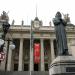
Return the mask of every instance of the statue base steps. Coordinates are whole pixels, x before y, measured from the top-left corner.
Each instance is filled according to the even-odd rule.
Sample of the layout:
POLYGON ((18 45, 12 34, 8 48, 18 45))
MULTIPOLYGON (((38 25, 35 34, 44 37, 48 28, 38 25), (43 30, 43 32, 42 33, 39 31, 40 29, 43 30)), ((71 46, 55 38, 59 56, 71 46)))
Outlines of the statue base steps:
POLYGON ((64 56, 60 56, 56 57, 56 58, 51 64, 49 68, 49 75, 75 75, 75 57, 68 55, 64 56))

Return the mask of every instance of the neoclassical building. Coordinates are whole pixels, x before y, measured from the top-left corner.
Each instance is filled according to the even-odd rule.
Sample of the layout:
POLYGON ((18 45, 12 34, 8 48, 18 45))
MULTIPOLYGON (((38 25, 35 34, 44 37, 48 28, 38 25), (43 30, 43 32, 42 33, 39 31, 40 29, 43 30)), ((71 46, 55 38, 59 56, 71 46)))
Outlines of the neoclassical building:
MULTIPOLYGON (((14 23, 12 23, 11 27, 10 25, 10 30, 8 32, 6 36, 5 44, 6 50, 4 50, 6 58, 5 56, 5 58, 2 62, 1 60, 0 66, 0 70, 5 71, 48 71, 48 68, 50 64, 56 57, 58 52, 57 47, 56 41, 55 32, 54 26, 43 26, 42 20, 41 22, 38 18, 39 17, 35 17, 35 18, 32 22, 31 20, 31 25, 23 25, 23 21, 22 20, 22 25, 14 25, 14 23), (16 46, 14 50, 11 50, 9 47, 9 45, 12 39, 13 43, 14 41, 15 46, 16 46), (39 50, 39 51, 38 55, 35 54, 35 50, 37 50, 34 48, 38 48, 39 50), (40 46, 36 47, 36 44, 40 46), (38 59, 34 58, 38 56, 38 59)), ((75 26, 69 23, 66 27, 66 29, 67 41, 69 54, 73 55, 74 57, 75 55, 75 26)))

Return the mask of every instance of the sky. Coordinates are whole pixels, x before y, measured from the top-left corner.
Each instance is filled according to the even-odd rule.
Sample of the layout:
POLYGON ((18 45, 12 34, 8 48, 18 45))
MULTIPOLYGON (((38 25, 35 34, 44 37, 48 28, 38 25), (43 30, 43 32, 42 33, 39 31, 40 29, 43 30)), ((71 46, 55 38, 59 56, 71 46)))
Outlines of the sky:
POLYGON ((1 15, 2 11, 6 11, 8 14, 9 18, 9 22, 11 25, 13 18, 15 21, 15 25, 20 25, 22 20, 24 20, 24 25, 30 25, 31 24, 31 20, 34 20, 36 16, 36 7, 37 9, 37 18, 38 16, 39 20, 42 20, 44 26, 48 26, 50 21, 52 22, 52 20, 55 16, 56 12, 59 11, 63 14, 67 14, 68 13, 72 24, 75 24, 75 10, 74 6, 75 8, 75 4, 74 0, 1 0, 0 3, 0 13, 1 15))

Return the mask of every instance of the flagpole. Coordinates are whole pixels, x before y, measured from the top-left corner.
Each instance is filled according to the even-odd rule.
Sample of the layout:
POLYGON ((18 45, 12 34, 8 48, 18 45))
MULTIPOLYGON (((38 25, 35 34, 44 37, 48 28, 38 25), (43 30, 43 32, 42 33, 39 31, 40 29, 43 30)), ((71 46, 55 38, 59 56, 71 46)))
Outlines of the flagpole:
POLYGON ((29 66, 30 70, 30 73, 29 71, 30 75, 31 75, 31 41, 32 37, 31 39, 32 34, 31 36, 32 26, 30 26, 30 68, 29 66))
POLYGON ((32 54, 33 50, 33 43, 32 32, 32 25, 31 23, 30 30, 30 75, 31 75, 32 67, 32 63, 31 65, 32 61, 33 55, 32 56, 33 52, 32 54))

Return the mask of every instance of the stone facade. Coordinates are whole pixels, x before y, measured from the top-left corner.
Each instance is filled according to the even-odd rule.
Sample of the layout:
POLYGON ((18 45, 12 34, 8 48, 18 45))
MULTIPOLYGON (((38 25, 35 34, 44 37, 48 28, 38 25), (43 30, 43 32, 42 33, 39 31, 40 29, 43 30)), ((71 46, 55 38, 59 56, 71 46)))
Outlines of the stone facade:
MULTIPOLYGON (((53 26, 44 26, 42 25, 42 21, 39 21, 39 19, 35 18, 34 21, 31 22, 31 25, 12 25, 11 24, 10 29, 6 36, 6 43, 7 49, 5 53, 6 53, 6 57, 8 53, 8 57, 6 58, 5 59, 5 60, 0 63, 0 70, 13 71, 48 71, 48 67, 52 61, 56 58, 57 54, 56 42, 55 31, 53 26), (33 46, 31 46, 30 40, 32 40, 31 42, 33 42, 32 44, 34 45, 35 43, 39 43, 41 47, 40 52, 40 62, 37 64, 34 63, 34 46, 32 50, 31 47, 33 46), (16 47, 14 50, 9 50, 11 49, 7 47, 9 47, 8 40, 13 40, 14 43, 16 47)), ((66 26, 67 38, 68 46, 69 50, 69 54, 73 55, 75 58, 75 50, 74 52, 75 46, 75 26, 71 25, 73 26, 66 26)))

